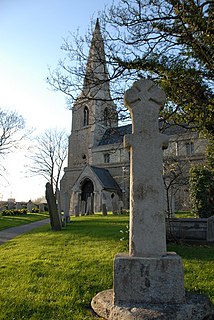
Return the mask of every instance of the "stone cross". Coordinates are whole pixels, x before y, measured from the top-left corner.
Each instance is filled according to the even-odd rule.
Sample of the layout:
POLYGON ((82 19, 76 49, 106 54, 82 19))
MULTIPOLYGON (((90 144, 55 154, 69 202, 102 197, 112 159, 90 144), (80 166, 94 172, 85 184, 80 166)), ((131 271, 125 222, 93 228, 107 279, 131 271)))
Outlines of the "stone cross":
POLYGON ((130 149, 130 229, 129 252, 130 256, 154 256, 161 255, 166 252, 165 214, 164 216, 165 206, 163 178, 162 174, 163 170, 162 148, 167 145, 167 137, 159 132, 159 112, 165 101, 165 93, 150 80, 143 79, 134 83, 130 89, 126 91, 124 98, 125 104, 128 108, 130 112, 132 120, 132 134, 124 136, 124 146, 130 149))
POLYGON ((92 300, 92 308, 101 317, 108 320, 120 320, 161 319, 165 320, 178 319, 187 320, 191 319, 198 320, 205 319, 205 315, 211 315, 207 319, 214 319, 209 299, 200 295, 185 295, 182 259, 175 253, 166 252, 165 214, 164 216, 165 202, 162 172, 163 168, 162 149, 167 143, 166 137, 159 133, 158 119, 160 107, 165 103, 165 93, 149 80, 138 80, 125 94, 125 102, 130 111, 132 119, 132 134, 125 137, 124 142, 125 146, 130 148, 130 250, 129 255, 120 253, 114 257, 114 283, 113 290, 106 290, 99 293, 92 300))

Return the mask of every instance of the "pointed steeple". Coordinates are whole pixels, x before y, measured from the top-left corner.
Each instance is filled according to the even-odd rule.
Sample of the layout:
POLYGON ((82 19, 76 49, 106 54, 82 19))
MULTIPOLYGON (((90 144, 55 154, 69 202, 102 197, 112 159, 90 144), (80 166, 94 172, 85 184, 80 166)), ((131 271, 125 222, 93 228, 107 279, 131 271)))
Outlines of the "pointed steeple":
POLYGON ((108 72, 106 66, 105 52, 104 47, 104 43, 102 35, 100 29, 99 19, 97 19, 95 27, 93 34, 86 68, 86 72, 84 80, 83 91, 90 91, 90 95, 99 97, 96 95, 103 96, 103 89, 105 92, 105 96, 109 94, 110 95, 109 83, 109 79, 108 72))

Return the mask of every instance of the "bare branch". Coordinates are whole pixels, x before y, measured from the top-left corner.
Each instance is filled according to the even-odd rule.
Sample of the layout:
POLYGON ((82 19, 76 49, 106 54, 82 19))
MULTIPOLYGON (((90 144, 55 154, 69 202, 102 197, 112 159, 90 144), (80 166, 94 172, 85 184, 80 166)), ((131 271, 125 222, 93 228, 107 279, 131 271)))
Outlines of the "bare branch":
POLYGON ((60 131, 56 129, 49 129, 39 136, 35 137, 35 144, 31 150, 32 154, 28 157, 32 163, 28 167, 29 172, 33 175, 39 175, 44 177, 53 186, 53 190, 57 190, 59 186, 59 182, 62 174, 62 170, 65 160, 67 156, 68 144, 68 137, 64 130, 60 131))

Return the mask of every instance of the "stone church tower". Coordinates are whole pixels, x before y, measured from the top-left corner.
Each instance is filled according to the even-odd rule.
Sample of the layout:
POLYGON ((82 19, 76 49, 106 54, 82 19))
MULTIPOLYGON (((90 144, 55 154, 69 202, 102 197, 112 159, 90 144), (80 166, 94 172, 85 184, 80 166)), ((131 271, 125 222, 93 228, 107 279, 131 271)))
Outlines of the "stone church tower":
POLYGON ((116 107, 112 100, 110 93, 108 74, 105 62, 104 43, 100 31, 99 22, 97 21, 93 35, 86 70, 82 92, 81 93, 75 102, 72 109, 72 130, 69 142, 69 154, 68 167, 72 167, 82 168, 87 163, 91 165, 93 164, 93 160, 91 148, 99 144, 99 142, 107 128, 117 126, 117 118, 116 107))
POLYGON ((61 181, 61 200, 65 207, 72 212, 86 213, 87 211, 102 210, 102 196, 100 192, 105 189, 105 182, 110 183, 112 191, 119 192, 120 188, 107 170, 94 167, 96 164, 93 149, 99 146, 100 141, 107 129, 113 128, 118 126, 116 107, 111 97, 109 85, 109 81, 108 72, 106 67, 104 45, 103 39, 100 30, 99 21, 97 20, 92 39, 86 69, 82 92, 74 103, 72 110, 72 127, 71 134, 69 138, 68 165, 65 169, 65 173, 61 181), (102 177, 99 187, 94 180, 101 180, 97 176, 97 170, 102 177), (78 177, 81 181, 77 183, 78 177))

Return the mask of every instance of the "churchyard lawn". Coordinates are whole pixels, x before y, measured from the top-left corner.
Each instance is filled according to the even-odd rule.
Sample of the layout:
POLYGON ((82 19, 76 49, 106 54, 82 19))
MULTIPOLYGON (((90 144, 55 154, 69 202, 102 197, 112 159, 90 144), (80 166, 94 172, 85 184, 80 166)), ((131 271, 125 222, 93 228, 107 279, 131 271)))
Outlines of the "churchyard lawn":
POLYGON ((0 215, 0 230, 6 229, 12 227, 18 226, 20 225, 29 223, 44 219, 48 218, 49 216, 47 212, 43 212, 45 213, 28 213, 24 215, 16 216, 4 216, 0 215))
POLYGON ((179 212, 175 212, 176 219, 177 218, 197 218, 193 212, 189 211, 177 211, 179 212))
MULTIPOLYGON (((99 292, 112 287, 113 258, 116 253, 128 251, 128 244, 127 233, 125 233, 125 240, 120 241, 124 234, 120 230, 125 231, 128 223, 129 216, 107 216, 95 215, 83 217, 72 218, 71 223, 59 232, 50 231, 50 226, 45 226, 18 237, 0 246, 0 298, 0 319, 7 320, 18 320, 22 319, 33 320, 61 319, 80 320, 90 320, 95 319, 90 308, 91 299, 99 292)), ((214 276, 213 271, 214 247, 170 245, 167 251, 175 251, 182 256, 185 268, 185 286, 187 290, 201 292, 207 294, 214 304, 214 276)))

